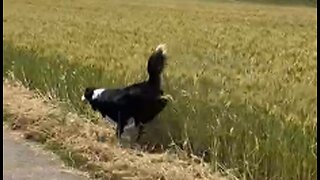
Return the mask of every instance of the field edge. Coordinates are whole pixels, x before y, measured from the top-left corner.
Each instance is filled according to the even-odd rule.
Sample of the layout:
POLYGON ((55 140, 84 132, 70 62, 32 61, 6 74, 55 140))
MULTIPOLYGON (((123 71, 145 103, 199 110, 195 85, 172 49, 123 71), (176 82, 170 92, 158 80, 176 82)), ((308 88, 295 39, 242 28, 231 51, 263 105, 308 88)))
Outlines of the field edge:
MULTIPOLYGON (((80 148, 80 142, 70 142, 70 139, 66 138, 58 138, 54 133, 65 133, 73 126, 80 130, 69 134, 75 137, 81 130, 88 129, 92 131, 95 127, 90 127, 95 125, 82 122, 73 120, 78 116, 73 114, 67 113, 67 117, 59 108, 58 112, 54 109, 60 107, 55 105, 51 106, 49 101, 42 103, 43 99, 37 98, 35 94, 18 84, 13 85, 13 82, 7 81, 3 83, 4 96, 3 107, 4 125, 19 133, 21 133, 25 139, 33 141, 42 144, 45 150, 48 150, 54 153, 63 161, 65 165, 75 168, 83 172, 88 173, 91 178, 121 178, 127 176, 128 178, 128 169, 124 170, 124 172, 111 170, 108 170, 106 163, 100 162, 96 160, 92 160, 92 153, 87 149, 90 153, 83 152, 80 148), (42 107, 49 113, 42 116, 38 116, 45 111, 41 110, 39 114, 31 107, 23 107, 20 109, 24 110, 29 109, 29 112, 18 112, 10 101, 6 101, 8 98, 8 87, 15 89, 14 92, 21 91, 17 96, 18 98, 19 94, 23 102, 30 101, 38 101, 38 103, 43 105, 42 107), (64 127, 60 127, 68 121, 75 121, 71 124, 67 125, 66 130, 60 129, 64 127), (76 148, 71 148, 72 145, 77 146, 76 148), (50 128, 51 126, 55 126, 55 128, 50 128), (68 139, 68 141, 63 141, 68 139)), ((165 167, 170 165, 170 161, 177 161, 172 166, 180 165, 182 169, 191 170, 184 165, 195 166, 198 172, 194 172, 194 177, 189 177, 190 173, 182 179, 190 179, 194 178, 207 179, 213 179, 221 180, 228 179, 217 174, 220 173, 211 173, 206 165, 199 162, 199 159, 195 160, 187 159, 186 157, 182 158, 176 156, 166 157, 169 154, 147 154, 140 152, 129 150, 130 152, 124 153, 130 156, 131 160, 137 158, 147 158, 151 157, 150 161, 157 165, 157 161, 169 161, 163 164, 160 163, 158 169, 165 167), (164 158, 169 158, 169 160, 164 158)), ((143 177, 136 176, 135 178, 141 179, 156 178, 163 178, 168 179, 175 178, 159 173, 150 172, 150 174, 143 177)), ((119 157, 125 150, 113 146, 111 151, 119 151, 112 154, 119 153, 119 157)), ((101 156, 100 158, 107 160, 108 159, 115 160, 110 157, 102 157, 107 154, 97 154, 94 156, 101 156)), ((107 133, 109 137, 111 133, 109 129, 107 133)), ((132 169, 132 171, 137 171, 137 169, 132 169)), ((90 144, 95 146, 98 144, 90 144)), ((148 173, 146 170, 144 173, 148 173)))

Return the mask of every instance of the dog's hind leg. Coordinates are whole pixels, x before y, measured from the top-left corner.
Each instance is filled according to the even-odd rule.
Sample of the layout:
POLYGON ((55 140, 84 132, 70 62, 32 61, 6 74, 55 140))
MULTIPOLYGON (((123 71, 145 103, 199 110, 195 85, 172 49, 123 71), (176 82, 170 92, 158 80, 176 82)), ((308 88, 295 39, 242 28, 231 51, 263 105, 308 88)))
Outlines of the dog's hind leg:
POLYGON ((116 135, 119 140, 121 139, 121 136, 124 131, 124 127, 125 123, 123 122, 122 121, 121 117, 120 116, 120 112, 118 112, 118 122, 116 130, 116 135))

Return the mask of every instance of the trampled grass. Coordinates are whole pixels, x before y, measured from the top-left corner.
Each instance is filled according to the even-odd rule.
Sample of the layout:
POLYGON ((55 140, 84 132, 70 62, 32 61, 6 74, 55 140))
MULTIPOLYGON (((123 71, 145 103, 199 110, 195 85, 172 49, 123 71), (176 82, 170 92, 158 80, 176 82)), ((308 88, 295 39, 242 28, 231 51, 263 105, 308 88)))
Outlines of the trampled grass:
POLYGON ((316 163, 316 121, 317 109, 316 90, 317 44, 316 9, 301 7, 284 7, 241 4, 198 3, 192 2, 166 2, 120 1, 69 1, 4 1, 4 32, 3 36, 4 44, 4 76, 11 77, 21 81, 27 86, 38 89, 43 93, 48 93, 66 102, 74 110, 80 113, 89 113, 80 102, 80 97, 83 87, 90 85, 111 87, 122 86, 144 79, 146 75, 146 61, 152 47, 163 42, 168 44, 170 59, 165 74, 165 90, 176 99, 160 116, 160 120, 166 125, 166 129, 154 140, 166 144, 170 142, 167 130, 176 142, 190 141, 194 153, 209 152, 209 159, 214 169, 228 169, 237 176, 246 179, 313 179, 317 178, 316 163))

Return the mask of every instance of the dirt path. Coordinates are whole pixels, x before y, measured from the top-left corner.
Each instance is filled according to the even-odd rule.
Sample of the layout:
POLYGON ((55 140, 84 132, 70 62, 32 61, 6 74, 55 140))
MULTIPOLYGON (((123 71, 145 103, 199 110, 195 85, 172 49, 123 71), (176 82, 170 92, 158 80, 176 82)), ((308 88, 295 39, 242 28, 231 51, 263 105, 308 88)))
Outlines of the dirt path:
POLYGON ((68 180, 81 180, 88 179, 83 176, 78 175, 69 170, 63 168, 61 162, 53 155, 48 153, 44 153, 36 148, 35 148, 33 143, 28 143, 24 142, 6 128, 3 127, 3 166, 3 178, 6 180, 40 180, 44 178, 50 180, 57 180, 61 179, 68 180))

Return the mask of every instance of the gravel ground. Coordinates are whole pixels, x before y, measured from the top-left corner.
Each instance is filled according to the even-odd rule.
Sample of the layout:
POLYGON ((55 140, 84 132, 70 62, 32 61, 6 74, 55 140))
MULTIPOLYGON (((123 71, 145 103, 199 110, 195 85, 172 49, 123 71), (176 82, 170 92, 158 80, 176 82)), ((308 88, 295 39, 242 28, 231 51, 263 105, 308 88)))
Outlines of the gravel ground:
POLYGON ((51 180, 83 180, 88 179, 83 176, 77 174, 71 170, 64 168, 62 164, 53 154, 41 152, 41 150, 36 150, 38 149, 32 146, 36 144, 24 142, 20 139, 15 137, 15 135, 5 128, 3 128, 3 180, 40 180, 44 179, 51 180))

